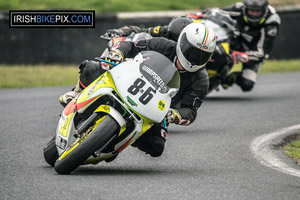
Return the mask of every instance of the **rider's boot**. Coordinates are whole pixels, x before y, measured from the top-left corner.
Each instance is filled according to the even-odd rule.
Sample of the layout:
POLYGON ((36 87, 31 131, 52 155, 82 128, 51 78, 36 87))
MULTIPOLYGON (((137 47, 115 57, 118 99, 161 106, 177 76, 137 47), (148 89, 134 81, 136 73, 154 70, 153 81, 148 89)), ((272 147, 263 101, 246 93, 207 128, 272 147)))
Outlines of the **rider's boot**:
POLYGON ((105 160, 107 162, 111 162, 116 159, 119 154, 117 154, 105 160))
POLYGON ((137 140, 131 145, 134 147, 136 147, 147 154, 149 154, 153 157, 157 157, 161 155, 163 153, 167 135, 167 130, 158 123, 156 124, 155 124, 144 134, 137 140))
POLYGON ((230 87, 235 83, 236 83, 237 79, 237 77, 242 73, 238 72, 234 72, 230 74, 222 81, 222 86, 224 89, 228 89, 230 87))
POLYGON ((81 89, 79 81, 78 81, 77 85, 70 91, 66 93, 59 97, 59 101, 62 106, 65 107, 66 107, 66 105, 76 97, 81 91, 81 89))

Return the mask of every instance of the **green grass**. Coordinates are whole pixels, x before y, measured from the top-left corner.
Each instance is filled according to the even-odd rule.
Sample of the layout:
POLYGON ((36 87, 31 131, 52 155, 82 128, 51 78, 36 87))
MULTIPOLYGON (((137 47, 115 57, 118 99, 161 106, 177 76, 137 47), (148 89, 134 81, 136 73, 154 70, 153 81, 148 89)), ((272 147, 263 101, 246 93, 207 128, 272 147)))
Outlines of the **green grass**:
MULTIPOLYGON (((77 82, 78 78, 78 72, 79 70, 77 66, 49 65, 44 65, 30 66, 32 65, 24 66, 18 66, 0 65, 0 88, 10 88, 33 87, 55 86, 64 85, 73 85, 77 82)), ((296 60, 282 60, 278 61, 272 60, 267 60, 262 68, 261 73, 278 73, 300 71, 300 59, 296 60)), ((238 65, 234 69, 236 70, 242 66, 238 65)))
POLYGON ((77 82, 78 78, 78 71, 79 71, 78 67, 71 66, 53 65, 31 66, 14 66, 0 65, 0 88, 10 88, 33 87, 55 86, 62 85, 73 85, 77 82))
POLYGON ((293 141, 285 146, 283 148, 284 152, 288 155, 300 165, 300 136, 298 136, 298 139, 294 141, 293 141))
POLYGON ((91 0, 87 1, 77 0, 42 0, 44 1, 36 0, 13 0, 7 1, 1 0, 0 5, 1 10, 18 9, 87 9, 96 10, 96 13, 110 12, 125 11, 142 11, 165 10, 193 10, 206 8, 208 7, 221 6, 221 7, 232 4, 237 1, 233 0, 212 0, 208 1, 200 0, 163 0, 165 1, 157 0, 126 0, 128 1, 120 0, 91 0))
MULTIPOLYGON (((266 60, 264 64, 262 66, 260 70, 260 74, 271 73, 278 73, 291 72, 300 71, 300 59, 296 59, 294 60, 266 60)), ((234 65, 234 66, 231 71, 240 71, 243 65, 239 64, 238 65, 234 65)))
MULTIPOLYGON (((204 9, 210 7, 225 7, 233 4, 237 2, 236 0, 176 0, 141 0, 100 0, 89 0, 85 1, 81 0, 22 0, 0 0, 0 10, 23 9, 21 10, 30 9, 78 9, 82 10, 83 9, 96 10, 96 13, 110 12, 131 11, 147 11, 170 10, 195 10, 204 9)), ((280 4, 293 3, 298 1, 296 0, 270 0, 271 4, 280 4)))
POLYGON ((261 73, 268 73, 285 72, 290 72, 299 71, 300 69, 300 60, 289 60, 291 61, 285 60, 270 60, 266 62, 265 62, 261 69, 261 73))

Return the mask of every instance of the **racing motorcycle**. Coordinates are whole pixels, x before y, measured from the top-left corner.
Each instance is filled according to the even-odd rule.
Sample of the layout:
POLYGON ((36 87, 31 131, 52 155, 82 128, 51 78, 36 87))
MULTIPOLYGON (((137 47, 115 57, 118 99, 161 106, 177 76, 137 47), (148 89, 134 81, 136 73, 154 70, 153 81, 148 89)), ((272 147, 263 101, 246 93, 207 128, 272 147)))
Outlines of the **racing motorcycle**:
POLYGON ((97 164, 102 161, 111 161, 121 152, 132 144, 142 135, 155 123, 161 123, 164 119, 169 109, 171 102, 171 98, 176 95, 180 85, 180 78, 179 73, 171 61, 161 54, 153 51, 141 51, 135 58, 122 63, 101 75, 66 106, 62 113, 57 126, 55 137, 48 143, 44 149, 44 155, 46 162, 54 167, 57 173, 62 174, 68 174, 81 165, 88 164, 97 164))

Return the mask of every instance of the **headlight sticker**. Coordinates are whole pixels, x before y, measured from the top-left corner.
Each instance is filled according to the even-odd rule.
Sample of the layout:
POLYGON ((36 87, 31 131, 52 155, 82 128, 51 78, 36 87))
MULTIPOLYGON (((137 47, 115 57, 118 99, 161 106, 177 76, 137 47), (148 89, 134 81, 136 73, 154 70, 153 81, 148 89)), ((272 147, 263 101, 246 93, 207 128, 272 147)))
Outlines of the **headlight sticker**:
POLYGON ((165 110, 165 102, 162 100, 161 99, 158 103, 158 107, 160 111, 161 109, 161 111, 165 110))

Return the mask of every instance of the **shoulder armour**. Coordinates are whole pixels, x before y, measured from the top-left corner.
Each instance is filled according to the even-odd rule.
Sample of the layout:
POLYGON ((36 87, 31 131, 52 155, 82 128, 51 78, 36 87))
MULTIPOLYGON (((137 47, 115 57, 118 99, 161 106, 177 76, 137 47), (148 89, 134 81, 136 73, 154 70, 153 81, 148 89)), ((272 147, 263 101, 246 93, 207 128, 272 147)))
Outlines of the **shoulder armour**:
POLYGON ((240 2, 237 2, 235 5, 236 8, 239 9, 245 6, 244 5, 244 4, 240 2))
POLYGON ((268 9, 271 14, 276 14, 276 12, 275 8, 270 5, 268 5, 268 9))
POLYGON ((281 24, 281 20, 278 14, 275 13, 275 14, 270 15, 267 19, 265 23, 266 25, 269 24, 276 24, 280 25, 281 24))

